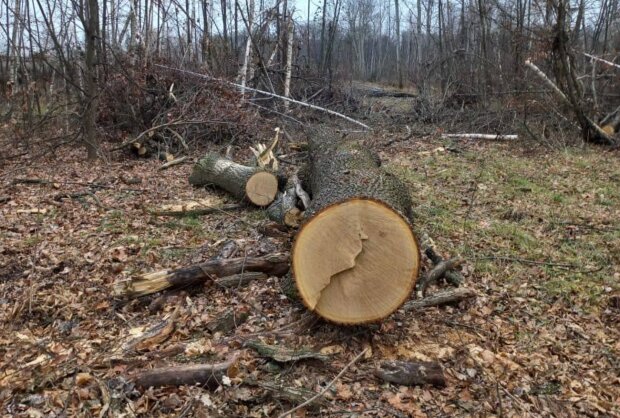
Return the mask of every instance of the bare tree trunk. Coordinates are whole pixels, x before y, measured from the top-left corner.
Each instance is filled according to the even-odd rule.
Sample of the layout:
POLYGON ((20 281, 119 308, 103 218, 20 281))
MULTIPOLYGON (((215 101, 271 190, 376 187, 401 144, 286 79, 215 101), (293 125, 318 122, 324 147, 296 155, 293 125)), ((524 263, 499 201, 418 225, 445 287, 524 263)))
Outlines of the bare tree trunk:
POLYGON ((398 84, 399 88, 403 89, 403 77, 401 60, 400 49, 401 44, 400 27, 399 0, 395 0, 396 37, 396 62, 398 77, 398 84))
POLYGON ((210 4, 210 0, 202 0, 203 29, 202 39, 201 43, 202 53, 202 62, 207 65, 209 54, 209 21, 210 17, 209 14, 210 4))
MULTIPOLYGON (((284 97, 290 97, 290 88, 292 68, 293 43, 294 29, 294 25, 292 16, 289 17, 288 30, 287 40, 286 57, 285 76, 284 87, 284 97)), ((285 100, 284 105, 285 110, 288 111, 289 109, 289 102, 285 100)))
POLYGON ((247 37, 245 50, 243 64, 239 72, 238 78, 240 83, 242 87, 241 93, 244 94, 247 80, 248 67, 250 64, 251 54, 252 48, 251 50, 252 37, 251 32, 253 23, 254 13, 254 6, 255 8, 254 0, 249 0, 248 13, 247 37))
POLYGON ((86 42, 85 48, 86 86, 87 94, 85 98, 85 107, 83 119, 83 129, 84 141, 87 151, 89 161, 98 158, 99 146, 96 133, 96 125, 97 99, 97 76, 96 53, 99 25, 99 17, 98 4, 97 0, 87 0, 85 10, 84 26, 86 42))

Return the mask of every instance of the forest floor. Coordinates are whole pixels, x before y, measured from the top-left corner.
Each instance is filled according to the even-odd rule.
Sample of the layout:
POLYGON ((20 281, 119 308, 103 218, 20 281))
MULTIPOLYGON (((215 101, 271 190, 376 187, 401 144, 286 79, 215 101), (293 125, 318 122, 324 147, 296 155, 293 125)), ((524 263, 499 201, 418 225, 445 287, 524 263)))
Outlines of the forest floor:
POLYGON ((444 257, 459 255, 467 260, 462 269, 466 286, 477 291, 477 299, 460 305, 407 313, 398 311, 377 325, 343 327, 309 319, 302 304, 283 295, 279 278, 253 282, 245 288, 223 289, 210 285, 151 306, 149 300, 117 305, 112 296, 113 284, 138 273, 183 266, 209 259, 234 240, 239 255, 257 255, 290 250, 290 237, 269 238, 257 231, 268 220, 260 208, 184 219, 150 216, 144 209, 181 201, 211 199, 214 203, 227 198, 212 190, 191 188, 186 181, 192 165, 181 165, 159 172, 160 161, 127 159, 85 163, 82 150, 65 150, 33 162, 4 166, 0 181, 0 416, 97 416, 106 409, 109 416, 156 416, 251 417, 278 416, 324 388, 360 351, 367 350, 324 395, 325 403, 300 410, 297 416, 512 417, 620 417, 620 154, 598 147, 547 149, 532 143, 441 140, 437 135, 408 139, 404 128, 387 125, 369 144, 378 151, 388 169, 406 181, 413 197, 417 231, 428 233, 444 257), (214 390, 198 387, 135 389, 123 377, 152 366, 219 361, 239 351, 235 376, 214 390), (447 378, 446 388, 396 386, 379 381, 372 373, 378 363, 387 359, 439 360, 447 378), (138 332, 170 316, 179 307, 179 314, 171 337, 139 353, 123 353, 122 346, 138 332), (327 361, 274 362, 243 344, 251 339, 294 349, 306 347, 329 356, 327 361), (246 320, 227 332, 211 331, 209 324, 229 310, 249 313, 246 320), (13 179, 26 177, 52 180, 45 184, 15 184, 13 179), (302 392, 296 402, 282 395, 291 388, 302 392), (122 178, 142 178, 141 183, 126 185, 122 178), (270 383, 271 389, 247 383, 251 380, 270 383), (61 195, 85 191, 91 193, 65 199, 61 195))

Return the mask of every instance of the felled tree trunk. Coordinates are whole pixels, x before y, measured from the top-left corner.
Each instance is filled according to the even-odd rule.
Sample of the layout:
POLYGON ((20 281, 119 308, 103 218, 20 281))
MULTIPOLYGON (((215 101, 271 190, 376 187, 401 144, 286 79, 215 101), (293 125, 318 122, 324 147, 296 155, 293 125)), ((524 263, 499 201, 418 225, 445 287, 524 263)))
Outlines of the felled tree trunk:
POLYGON ((292 249, 292 270, 301 299, 308 308, 329 321, 344 324, 356 324, 375 321, 388 316, 409 297, 418 276, 420 261, 419 245, 409 222, 411 201, 404 185, 395 177, 381 168, 379 157, 354 140, 340 140, 324 132, 316 135, 310 142, 307 182, 313 199, 306 213, 309 218, 299 231, 292 249))
POLYGON ((259 167, 252 167, 241 165, 214 153, 210 153, 196 163, 189 178, 190 185, 199 186, 212 184, 225 190, 240 200, 246 199, 257 206, 266 206, 273 202, 278 192, 278 179, 275 174, 259 167))

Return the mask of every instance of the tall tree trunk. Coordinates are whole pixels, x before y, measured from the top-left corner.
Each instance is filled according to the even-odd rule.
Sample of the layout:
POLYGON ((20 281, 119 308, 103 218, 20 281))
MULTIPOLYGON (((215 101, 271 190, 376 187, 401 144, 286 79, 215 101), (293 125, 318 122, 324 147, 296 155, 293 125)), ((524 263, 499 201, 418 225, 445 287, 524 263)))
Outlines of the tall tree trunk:
POLYGON ((99 21, 98 0, 87 0, 86 5, 86 24, 84 28, 85 32, 86 43, 85 47, 86 87, 87 94, 83 119, 83 128, 84 140, 88 155, 89 160, 97 159, 99 147, 96 132, 97 93, 97 75, 96 54, 99 25, 99 21))
POLYGON ((401 47, 400 23, 399 0, 395 0, 395 15, 396 23, 395 21, 396 29, 396 62, 398 77, 398 84, 399 88, 403 89, 403 76, 401 60, 401 56, 400 45, 401 47))
POLYGON ((228 28, 227 23, 228 25, 227 18, 227 4, 226 0, 221 0, 221 10, 222 18, 223 32, 224 44, 227 48, 228 44, 228 28))
MULTIPOLYGON (((285 76, 284 85, 284 96, 289 98, 290 94, 290 88, 292 68, 293 44, 294 29, 293 16, 289 17, 288 28, 287 40, 286 55, 285 76)), ((289 107, 289 102, 285 100, 284 105, 285 110, 288 111, 289 107)))
POLYGON ((210 22, 209 21, 210 17, 209 14, 210 4, 210 0, 202 0, 203 31, 201 44, 202 52, 202 61, 204 64, 208 64, 209 52, 209 32, 210 34, 209 26, 210 22))

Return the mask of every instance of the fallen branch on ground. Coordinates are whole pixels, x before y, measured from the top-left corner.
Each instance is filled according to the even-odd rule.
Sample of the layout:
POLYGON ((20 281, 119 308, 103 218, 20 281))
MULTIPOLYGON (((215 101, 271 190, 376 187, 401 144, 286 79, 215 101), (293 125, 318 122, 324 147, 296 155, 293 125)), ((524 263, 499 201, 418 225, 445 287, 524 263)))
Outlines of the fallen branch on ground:
POLYGON ((442 134, 442 138, 455 138, 472 139, 495 140, 517 140, 519 135, 513 134, 506 135, 498 134, 494 134, 466 133, 461 134, 442 134))
POLYGON ((171 167, 182 163, 186 161, 188 158, 187 156, 183 156, 183 157, 178 158, 168 162, 159 167, 158 170, 161 171, 171 167))
POLYGON ((469 299, 474 298, 478 295, 474 290, 466 288, 459 288, 438 292, 432 295, 422 298, 424 299, 415 300, 405 303, 402 308, 405 312, 414 310, 418 310, 429 307, 434 307, 457 303, 469 299))
MULTIPOLYGON (((458 271, 452 270, 447 270, 443 275, 443 277, 447 282, 456 287, 460 286, 464 280, 462 276, 458 271)), ((427 257, 431 260, 434 265, 438 265, 445 260, 438 254, 436 252, 433 247, 427 247, 424 251, 427 257)))
POLYGON ((163 210, 165 209, 147 209, 147 212, 152 215, 159 216, 172 216, 176 217, 193 216, 198 216, 227 211, 243 209, 247 205, 239 204, 227 204, 227 205, 204 207, 202 208, 190 209, 185 208, 187 207, 182 206, 177 209, 163 210))
POLYGON ((382 363, 374 372, 375 376, 394 384, 412 386, 430 384, 437 387, 446 387, 446 382, 441 365, 436 362, 417 362, 395 361, 388 361, 382 363))
POLYGON ((114 290, 116 296, 127 298, 135 298, 155 293, 172 288, 185 287, 198 284, 215 277, 224 277, 245 272, 261 272, 275 276, 281 276, 287 273, 289 269, 289 263, 288 254, 274 254, 261 257, 243 257, 228 259, 212 259, 204 263, 172 270, 165 270, 144 274, 135 278, 117 283, 114 290))
POLYGON ((424 276, 420 280, 418 283, 418 291, 425 295, 428 288, 431 284, 435 284, 440 278, 444 276, 447 271, 452 270, 462 264, 465 261, 461 258, 451 258, 453 259, 445 260, 440 262, 424 276))
POLYGON ((175 366, 160 368, 139 372, 131 377, 137 386, 144 388, 166 386, 194 385, 198 384, 205 387, 213 388, 219 386, 223 377, 228 375, 229 368, 235 364, 239 355, 236 352, 233 356, 224 362, 211 364, 204 364, 175 366))

